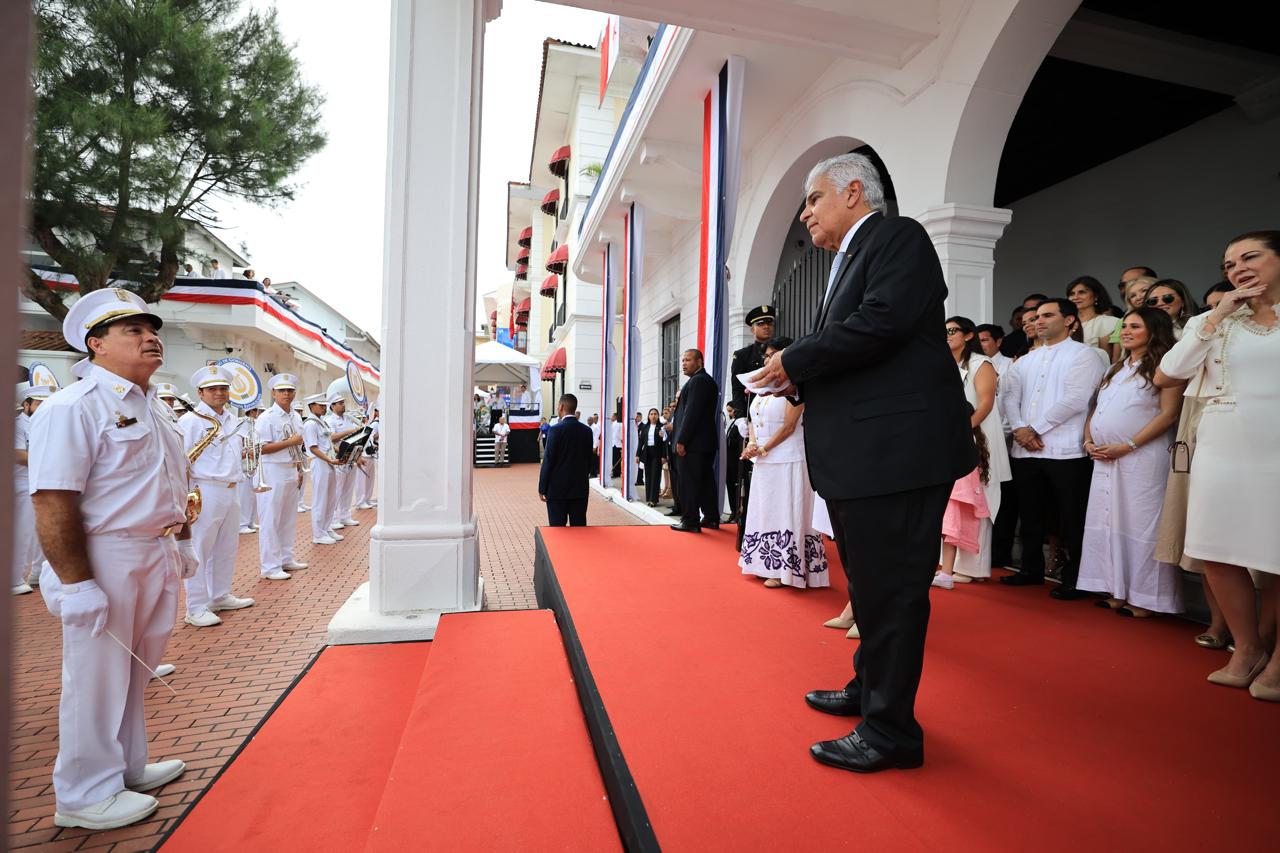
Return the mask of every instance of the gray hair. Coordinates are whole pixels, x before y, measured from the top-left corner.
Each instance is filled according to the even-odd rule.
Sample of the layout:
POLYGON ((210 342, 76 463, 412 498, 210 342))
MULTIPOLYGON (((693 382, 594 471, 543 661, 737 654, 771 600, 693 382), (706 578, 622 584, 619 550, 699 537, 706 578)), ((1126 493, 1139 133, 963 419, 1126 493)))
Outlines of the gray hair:
POLYGON ((882 212, 885 208, 884 190, 878 172, 873 162, 866 155, 855 153, 847 153, 828 158, 815 165, 807 176, 805 184, 805 193, 810 192, 815 181, 820 177, 826 176, 837 189, 844 190, 854 181, 861 182, 864 201, 870 209, 882 212))

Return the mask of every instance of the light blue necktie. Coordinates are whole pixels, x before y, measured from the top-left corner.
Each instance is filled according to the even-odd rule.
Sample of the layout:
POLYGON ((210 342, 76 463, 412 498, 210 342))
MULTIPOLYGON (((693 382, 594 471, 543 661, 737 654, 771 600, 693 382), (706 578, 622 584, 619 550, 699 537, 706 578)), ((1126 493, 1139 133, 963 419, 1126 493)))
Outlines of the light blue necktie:
POLYGON ((825 307, 833 290, 843 262, 846 256, 845 252, 840 251, 836 253, 835 257, 832 264, 826 290, 823 301, 823 307, 825 307))

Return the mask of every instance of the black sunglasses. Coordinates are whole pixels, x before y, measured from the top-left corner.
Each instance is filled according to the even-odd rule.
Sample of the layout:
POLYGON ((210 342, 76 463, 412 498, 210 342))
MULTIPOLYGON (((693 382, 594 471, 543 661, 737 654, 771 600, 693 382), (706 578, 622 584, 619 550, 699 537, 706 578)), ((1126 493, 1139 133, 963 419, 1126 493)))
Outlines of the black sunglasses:
POLYGON ((1170 305, 1178 298, 1176 294, 1169 293, 1158 296, 1146 297, 1145 304, 1146 307, 1155 307, 1162 303, 1165 305, 1170 305))

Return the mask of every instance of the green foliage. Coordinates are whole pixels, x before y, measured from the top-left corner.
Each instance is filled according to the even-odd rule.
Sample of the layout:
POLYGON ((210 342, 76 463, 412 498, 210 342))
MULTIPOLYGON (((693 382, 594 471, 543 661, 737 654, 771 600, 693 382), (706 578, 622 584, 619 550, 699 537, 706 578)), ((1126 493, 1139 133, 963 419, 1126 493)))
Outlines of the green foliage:
MULTIPOLYGON (((104 287, 112 276, 141 283, 140 296, 154 302, 172 285, 183 251, 184 219, 216 225, 218 202, 233 198, 271 206, 292 199, 297 188, 289 179, 326 141, 319 127, 322 96, 301 79, 298 64, 278 28, 274 10, 240 12, 240 0, 36 0, 37 55, 33 78, 35 98, 32 234, 48 255, 79 278, 82 293, 104 287), (160 270, 153 269, 146 254, 160 245, 160 270)), ((60 298, 33 276, 25 292, 57 317, 66 313, 60 298)))

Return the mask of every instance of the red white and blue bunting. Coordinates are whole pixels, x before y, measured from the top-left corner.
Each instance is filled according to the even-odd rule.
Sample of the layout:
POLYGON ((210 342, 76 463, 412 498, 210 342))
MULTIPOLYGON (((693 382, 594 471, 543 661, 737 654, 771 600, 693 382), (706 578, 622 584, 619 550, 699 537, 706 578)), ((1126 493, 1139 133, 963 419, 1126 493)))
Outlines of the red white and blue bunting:
POLYGON ((624 233, 622 275, 622 332, 623 340, 621 374, 622 387, 621 391, 622 405, 624 480, 620 487, 626 500, 635 500, 640 497, 636 485, 637 452, 641 449, 635 443, 639 440, 634 424, 635 413, 640 412, 643 421, 647 423, 647 414, 639 408, 638 398, 640 385, 641 337, 638 323, 640 291, 643 259, 644 213, 643 207, 633 203, 624 218, 624 233))

